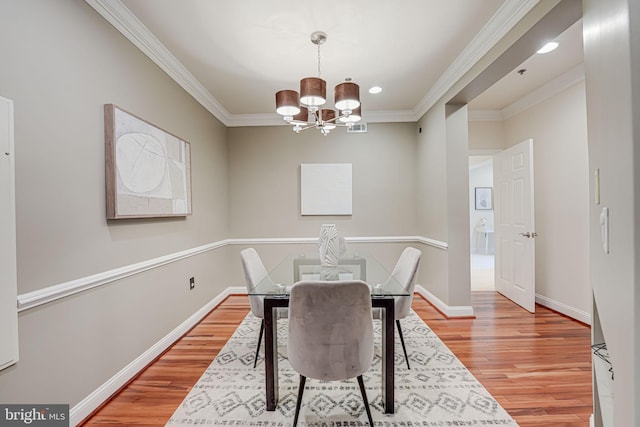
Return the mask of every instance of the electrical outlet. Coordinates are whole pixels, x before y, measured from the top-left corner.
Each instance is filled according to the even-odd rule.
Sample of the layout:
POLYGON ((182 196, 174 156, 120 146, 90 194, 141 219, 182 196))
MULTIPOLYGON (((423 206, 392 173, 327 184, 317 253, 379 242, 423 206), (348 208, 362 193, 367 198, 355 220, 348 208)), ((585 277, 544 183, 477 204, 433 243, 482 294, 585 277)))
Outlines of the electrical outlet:
POLYGON ((195 278, 193 277, 192 276, 189 280, 189 289, 192 290, 195 288, 195 278))

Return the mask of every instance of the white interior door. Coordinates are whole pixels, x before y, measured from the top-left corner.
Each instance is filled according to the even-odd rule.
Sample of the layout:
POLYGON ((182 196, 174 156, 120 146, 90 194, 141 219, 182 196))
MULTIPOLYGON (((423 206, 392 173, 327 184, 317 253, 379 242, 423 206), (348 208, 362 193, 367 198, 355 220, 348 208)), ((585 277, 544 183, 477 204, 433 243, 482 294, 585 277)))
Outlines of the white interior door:
POLYGON ((494 206, 495 236, 495 282, 496 290, 532 313, 535 311, 535 242, 533 184, 533 140, 527 140, 494 156, 494 178, 495 200, 494 206))
POLYGON ((16 263, 15 205, 13 130, 13 102, 0 96, 0 369, 3 369, 17 362, 18 358, 17 294, 16 263))

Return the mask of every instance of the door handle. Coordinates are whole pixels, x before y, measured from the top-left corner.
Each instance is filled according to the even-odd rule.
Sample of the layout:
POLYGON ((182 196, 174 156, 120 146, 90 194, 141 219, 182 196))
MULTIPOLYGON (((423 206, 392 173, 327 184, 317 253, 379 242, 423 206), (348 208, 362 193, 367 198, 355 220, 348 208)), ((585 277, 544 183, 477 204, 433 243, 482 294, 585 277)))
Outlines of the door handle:
POLYGON ((527 232, 523 233, 520 233, 521 236, 528 238, 534 238, 538 236, 538 234, 534 232, 527 232))

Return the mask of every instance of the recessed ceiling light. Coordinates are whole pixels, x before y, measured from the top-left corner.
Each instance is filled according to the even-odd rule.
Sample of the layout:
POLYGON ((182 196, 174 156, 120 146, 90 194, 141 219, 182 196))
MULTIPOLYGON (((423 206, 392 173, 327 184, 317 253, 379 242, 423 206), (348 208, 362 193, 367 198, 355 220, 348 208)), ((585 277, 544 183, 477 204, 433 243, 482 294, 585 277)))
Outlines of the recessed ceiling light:
POLYGON ((373 94, 377 94, 381 92, 382 92, 382 88, 378 86, 374 86, 369 89, 369 93, 373 94))
POLYGON ((550 52, 554 50, 558 47, 559 44, 556 42, 549 42, 542 47, 542 48, 537 51, 537 53, 542 54, 550 52))

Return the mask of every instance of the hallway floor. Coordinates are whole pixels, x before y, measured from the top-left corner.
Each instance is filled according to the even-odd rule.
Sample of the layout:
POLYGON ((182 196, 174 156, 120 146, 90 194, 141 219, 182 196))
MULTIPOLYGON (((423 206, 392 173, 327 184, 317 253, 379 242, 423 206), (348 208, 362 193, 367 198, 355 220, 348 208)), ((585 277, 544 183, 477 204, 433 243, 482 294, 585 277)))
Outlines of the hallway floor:
POLYGON ((494 279, 494 255, 492 254, 484 255, 486 254, 471 253, 471 291, 491 291, 495 290, 494 279))

